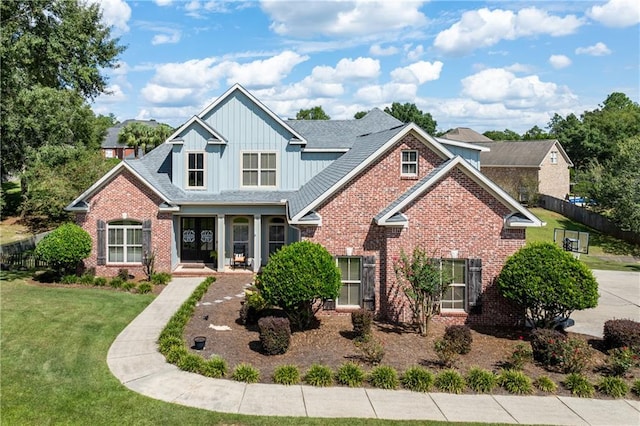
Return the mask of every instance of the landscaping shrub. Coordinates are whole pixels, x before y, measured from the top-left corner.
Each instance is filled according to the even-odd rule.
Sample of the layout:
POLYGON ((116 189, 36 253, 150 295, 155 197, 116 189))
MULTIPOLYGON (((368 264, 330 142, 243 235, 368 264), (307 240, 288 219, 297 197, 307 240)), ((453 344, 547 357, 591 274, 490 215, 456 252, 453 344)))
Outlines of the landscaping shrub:
POLYGON ((407 369, 401 377, 401 382, 404 388, 418 392, 428 392, 432 386, 434 381, 433 374, 425 368, 420 366, 414 366, 407 369))
POLYGON ((88 273, 84 273, 84 274, 80 276, 77 282, 84 285, 90 285, 88 286, 94 285, 95 277, 93 274, 88 273))
POLYGON ((570 390, 572 395, 580 397, 591 397, 595 394, 595 389, 594 387, 585 376, 579 373, 569 373, 565 378, 563 383, 566 389, 570 390))
POLYGON ((354 344, 361 354, 362 360, 367 363, 373 365, 378 365, 382 360, 384 356, 385 352, 384 348, 381 342, 376 338, 370 334, 362 337, 361 339, 354 341, 354 344))
POLYGON ((640 322, 635 321, 628 319, 616 319, 606 321, 603 328, 603 335, 605 346, 609 349, 624 347, 636 348, 637 351, 640 351, 640 322))
POLYGON ((535 329, 531 335, 531 342, 530 342, 533 354, 533 358, 545 366, 551 366, 559 364, 561 360, 557 347, 559 341, 563 342, 567 339, 566 335, 558 331, 549 329, 535 329))
POLYGON ((593 350, 586 341, 578 338, 571 338, 564 341, 561 341, 556 344, 558 352, 560 355, 560 366, 563 372, 568 373, 579 373, 584 371, 591 365, 593 357, 593 350))
POLYGON ((274 371, 273 377, 274 383, 278 384, 287 385, 292 385, 300 383, 300 373, 298 367, 294 365, 283 365, 277 367, 274 371))
POLYGON ((335 378, 337 383, 347 386, 352 387, 357 387, 361 386, 365 378, 365 374, 362 368, 357 364, 353 362, 346 362, 339 367, 336 372, 335 378))
POLYGON ((130 281, 126 281, 122 284, 121 288, 126 291, 130 291, 135 288, 136 288, 136 283, 130 281))
POLYGON ((337 298, 341 285, 340 272, 335 263, 333 256, 321 245, 307 241, 302 241, 286 245, 276 252, 272 254, 256 282, 258 288, 267 304, 280 307, 286 312, 294 329, 303 330, 310 328, 315 319, 315 314, 321 305, 320 300, 337 298))
POLYGON ((124 268, 120 268, 118 271, 117 276, 119 278, 124 282, 126 282, 129 278, 130 277, 128 269, 124 268))
POLYGON ((636 379, 638 380, 634 380, 633 384, 631 388, 632 394, 633 392, 636 396, 640 397, 640 379, 636 379))
POLYGON ((138 284, 137 288, 137 292, 141 294, 146 294, 151 292, 153 288, 152 284, 148 282, 145 281, 138 284))
POLYGON ((474 391, 478 393, 490 393, 497 386, 498 380, 497 376, 493 372, 483 369, 476 367, 472 367, 469 371, 466 376, 466 382, 469 388, 474 391))
POLYGON ((533 357, 533 352, 530 345, 522 342, 519 342, 514 349, 514 350, 507 361, 510 367, 510 369, 521 370, 523 369, 525 364, 532 361, 533 357))
POLYGON ((627 384, 619 377, 603 377, 600 381, 597 386, 598 390, 603 394, 615 398, 620 398, 625 396, 629 392, 629 388, 627 384))
POLYGON ((624 376, 629 370, 635 366, 640 365, 640 357, 633 349, 626 347, 620 347, 609 350, 608 367, 612 374, 616 376, 624 376))
POLYGON ((124 283, 124 282, 121 278, 116 276, 117 277, 113 277, 109 282, 109 285, 113 288, 121 288, 124 283))
POLYGON ((262 311, 266 310, 268 306, 259 291, 251 290, 245 290, 245 299, 242 304, 240 311, 240 320, 243 325, 253 325, 257 323, 261 316, 262 311))
POLYGON ((77 275, 73 274, 69 274, 71 275, 64 275, 61 279, 61 283, 64 284, 74 284, 78 283, 79 279, 77 275))
POLYGON ((395 389, 399 386, 399 381, 397 371, 393 367, 387 366, 376 366, 370 373, 368 377, 368 382, 374 387, 384 389, 395 389))
POLYGON ((168 351, 165 355, 167 362, 177 365, 179 364, 181 360, 189 354, 185 346, 171 346, 168 351))
POLYGON ((498 380, 502 387, 506 389, 509 393, 523 395, 532 394, 534 390, 531 378, 526 375, 521 371, 515 370, 503 370, 499 376, 498 380))
POLYGON ((94 280, 94 281, 93 285, 98 286, 106 286, 108 281, 107 278, 103 277, 96 277, 94 280))
POLYGON ((166 353, 174 347, 184 347, 185 344, 182 338, 180 337, 169 335, 165 335, 160 338, 158 342, 159 350, 162 354, 166 353))
POLYGON ((259 333, 260 340, 264 352, 269 355, 273 355, 286 353, 290 345, 291 331, 289 321, 287 318, 279 318, 271 316, 269 317, 261 318, 258 322, 260 332, 259 333))
POLYGON ((373 321, 373 312, 369 310, 364 309, 360 309, 351 313, 351 320, 353 327, 353 331, 356 339, 361 338, 367 335, 371 334, 371 328, 373 321))
POLYGON ((164 285, 168 284, 171 280, 172 279, 172 275, 168 273, 162 272, 158 273, 153 273, 150 280, 152 284, 157 285, 164 285))
POLYGON ((457 394, 461 394, 464 390, 466 386, 465 380, 461 374, 457 371, 453 369, 448 369, 443 371, 442 371, 436 375, 434 380, 434 384, 437 389, 445 392, 457 394))
POLYGON ((445 328, 443 339, 448 340, 451 344, 456 353, 463 355, 469 353, 471 349, 472 339, 471 329, 465 325, 450 325, 445 328))
POLYGON ((239 363, 235 368, 231 376, 232 379, 236 381, 248 383, 254 383, 258 382, 260 375, 259 370, 249 364, 245 363, 239 363))
POLYGON ((333 383, 333 376, 332 371, 329 367, 317 364, 313 364, 307 371, 304 378, 305 383, 314 386, 322 387, 331 386, 333 383))
POLYGON ((92 240, 90 235, 78 225, 71 223, 67 223, 60 226, 46 236, 37 244, 34 252, 37 257, 47 262, 56 272, 59 276, 65 273, 74 273, 80 262, 90 255, 92 247, 92 240))
POLYGON ((557 390, 557 384, 553 380, 546 376, 539 376, 534 382, 534 386, 540 390, 544 392, 551 393, 555 393, 557 390))
POLYGON ((449 368, 454 366, 459 358, 459 354, 457 349, 451 340, 444 339, 439 339, 434 342, 434 350, 438 357, 440 364, 444 366, 449 368))
POLYGON ((204 359, 201 356, 190 353, 183 356, 178 360, 177 365, 181 370, 189 372, 199 373, 201 370, 204 363, 204 359))
POLYGON ((215 355, 211 359, 204 361, 201 367, 201 374, 207 377, 217 378, 221 378, 225 376, 227 372, 228 367, 226 362, 221 356, 215 355))
POLYGON ((502 296, 520 305, 525 311, 525 318, 537 328, 554 328, 556 318, 568 318, 573 311, 596 307, 598 299, 598 285, 590 269, 579 260, 553 243, 530 243, 508 258, 497 279, 497 285, 502 296))

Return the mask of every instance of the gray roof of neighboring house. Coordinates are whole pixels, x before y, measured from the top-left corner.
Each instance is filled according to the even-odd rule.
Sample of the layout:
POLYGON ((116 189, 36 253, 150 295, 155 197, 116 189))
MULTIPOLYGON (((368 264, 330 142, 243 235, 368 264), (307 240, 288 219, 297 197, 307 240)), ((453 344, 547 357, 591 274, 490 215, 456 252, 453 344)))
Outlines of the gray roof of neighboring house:
POLYGON ((567 162, 572 166, 572 163, 557 140, 537 140, 533 141, 512 141, 490 142, 476 142, 477 145, 490 148, 490 152, 481 152, 480 161, 482 166, 522 167, 539 167, 552 149, 556 145, 567 162))
POLYGON ((492 139, 489 138, 469 128, 463 127, 459 127, 449 131, 440 137, 446 139, 458 141, 474 143, 479 142, 492 142, 492 139))
POLYGON ((347 175, 351 171, 364 161, 408 125, 401 124, 389 129, 354 137, 353 147, 347 152, 324 169, 305 184, 289 199, 289 213, 290 217, 294 217, 347 175))
POLYGON ((360 119, 340 120, 290 120, 286 122, 289 126, 302 135, 307 141, 306 149, 349 149, 354 145, 356 138, 364 134, 373 133, 404 124, 401 121, 375 107, 360 119))
POLYGON ((101 144, 101 148, 105 149, 114 148, 123 148, 127 146, 127 145, 118 142, 118 135, 122 128, 129 124, 136 122, 141 123, 147 125, 151 127, 155 127, 160 124, 155 120, 144 120, 128 119, 111 127, 107 129, 107 132, 101 144))

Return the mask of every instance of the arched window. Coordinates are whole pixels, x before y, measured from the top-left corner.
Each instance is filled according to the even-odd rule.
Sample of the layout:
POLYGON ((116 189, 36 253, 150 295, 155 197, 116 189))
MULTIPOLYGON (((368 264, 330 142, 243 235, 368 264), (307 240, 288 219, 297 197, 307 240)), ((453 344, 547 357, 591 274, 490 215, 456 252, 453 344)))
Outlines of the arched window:
POLYGON ((108 235, 107 244, 107 263, 142 263, 143 244, 142 231, 142 223, 138 221, 128 220, 111 221, 107 225, 107 231, 108 235))

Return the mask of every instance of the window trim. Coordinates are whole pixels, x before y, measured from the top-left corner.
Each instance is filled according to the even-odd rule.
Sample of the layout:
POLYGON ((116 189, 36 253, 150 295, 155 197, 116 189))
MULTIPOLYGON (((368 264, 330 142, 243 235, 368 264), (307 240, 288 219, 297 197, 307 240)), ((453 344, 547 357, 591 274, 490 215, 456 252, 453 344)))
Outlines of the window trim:
POLYGON ((286 245, 287 239, 287 224, 285 219, 281 217, 276 216, 269 218, 267 225, 267 251, 268 255, 271 255, 271 244, 281 244, 283 245, 273 252, 280 250, 279 249, 286 245), (283 226, 283 237, 282 241, 271 240, 271 228, 277 226, 283 226), (280 219, 283 222, 279 222, 280 219))
POLYGON ((244 151, 244 150, 240 152, 240 188, 263 189, 267 190, 276 189, 279 187, 279 152, 268 150, 264 151, 258 150, 250 150, 244 151), (257 169, 250 169, 247 171, 257 171, 258 180, 256 185, 246 185, 244 182, 244 174, 245 170, 244 165, 244 158, 245 154, 258 154, 258 165, 257 169), (275 169, 272 170, 275 172, 275 181, 274 185, 263 185, 261 182, 261 173, 264 171, 270 171, 273 169, 262 169, 261 163, 262 155, 265 154, 273 154, 275 157, 275 169))
MULTIPOLYGON (((441 270, 444 266, 445 262, 449 263, 453 266, 457 262, 462 262, 463 266, 464 274, 464 283, 457 283, 453 282, 448 286, 447 290, 452 287, 462 287, 464 291, 462 299, 463 308, 446 308, 442 307, 442 304, 444 293, 441 296, 440 305, 440 309, 442 313, 464 313, 468 312, 468 300, 469 284, 468 263, 468 259, 450 258, 441 258, 441 270)), ((459 299, 455 299, 451 299, 446 301, 448 302, 455 303, 459 301, 459 299)))
POLYGON ((197 151, 186 151, 185 160, 186 158, 185 167, 185 188, 188 189, 202 190, 206 190, 207 186, 207 166, 206 161, 207 157, 205 151, 197 151), (201 171, 202 173, 202 186, 193 186, 189 185, 189 175, 192 170, 196 172, 201 171), (190 169, 189 166, 189 157, 193 154, 198 154, 202 155, 202 169, 196 169, 198 168, 190 169))
POLYGON ((341 273, 340 280, 341 278, 341 289, 344 284, 357 284, 358 286, 359 304, 340 304, 340 295, 339 293, 335 300, 336 308, 362 308, 363 293, 362 284, 363 276, 363 272, 364 258, 361 256, 345 256, 335 256, 335 263, 339 270, 339 259, 348 259, 350 263, 350 259, 358 259, 360 264, 359 280, 344 280, 341 273))
POLYGON ((109 265, 123 264, 136 265, 142 264, 144 256, 144 246, 143 225, 143 221, 132 220, 126 219, 128 220, 116 220, 106 223, 106 264, 109 265), (121 228, 123 236, 123 244, 110 244, 110 232, 121 228), (123 247, 123 261, 112 261, 110 255, 110 247, 123 247), (128 244, 127 240, 128 230, 140 230, 140 244, 128 244), (128 261, 128 247, 140 247, 140 261, 128 261))
POLYGON ((417 177, 419 173, 419 154, 418 150, 401 150, 400 173, 401 177, 417 177), (404 165, 410 166, 415 164, 415 173, 404 173, 404 165), (410 154, 412 153, 415 154, 415 160, 405 160, 404 157, 405 153, 410 154))

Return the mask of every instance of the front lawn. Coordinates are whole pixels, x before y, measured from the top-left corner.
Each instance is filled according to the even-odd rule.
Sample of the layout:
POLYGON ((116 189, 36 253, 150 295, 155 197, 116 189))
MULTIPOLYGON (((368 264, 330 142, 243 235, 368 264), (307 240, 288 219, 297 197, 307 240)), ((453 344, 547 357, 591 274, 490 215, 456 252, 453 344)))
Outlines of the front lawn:
POLYGON ((630 262, 629 258, 633 256, 640 259, 640 247, 601 233, 578 222, 572 220, 558 213, 540 208, 531 208, 530 211, 547 224, 543 228, 527 228, 526 235, 526 242, 553 242, 555 228, 589 232, 589 255, 581 254, 580 259, 592 269, 630 271, 640 271, 640 262, 630 262))
MULTIPOLYGON (((1 405, 1 423, 8 425, 77 424, 107 425, 120 424, 151 425, 200 425, 223 424, 246 425, 285 425, 310 424, 314 425, 425 424, 425 422, 404 422, 376 421, 369 419, 343 419, 277 418, 216 413, 155 400, 128 390, 111 374, 106 363, 106 357, 109 347, 119 332, 153 300, 153 295, 140 295, 94 288, 66 288, 59 286, 33 285, 15 274, 11 276, 2 273, 0 284, 1 318, 1 405)), ((427 424, 443 424, 435 421, 427 424)))

